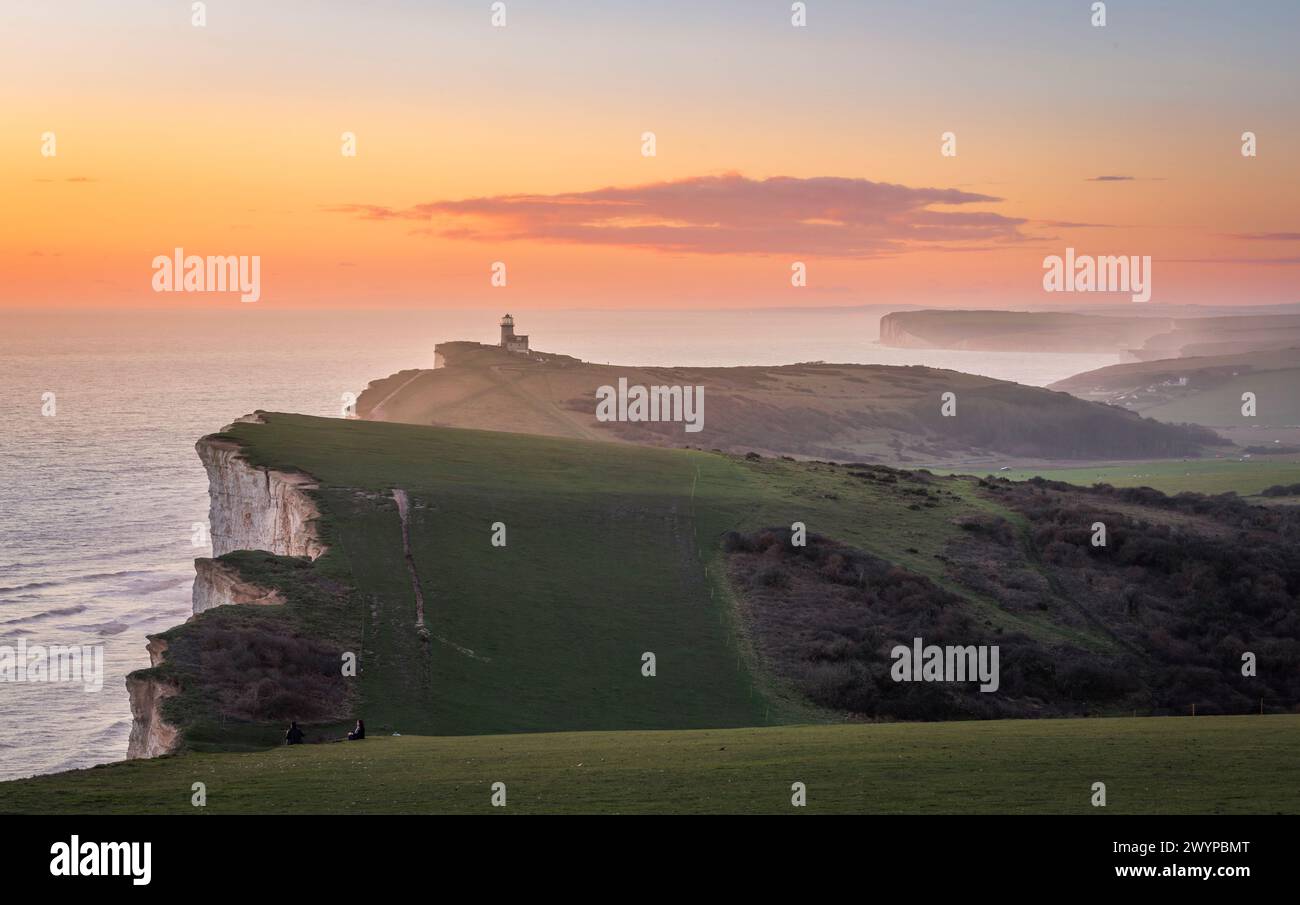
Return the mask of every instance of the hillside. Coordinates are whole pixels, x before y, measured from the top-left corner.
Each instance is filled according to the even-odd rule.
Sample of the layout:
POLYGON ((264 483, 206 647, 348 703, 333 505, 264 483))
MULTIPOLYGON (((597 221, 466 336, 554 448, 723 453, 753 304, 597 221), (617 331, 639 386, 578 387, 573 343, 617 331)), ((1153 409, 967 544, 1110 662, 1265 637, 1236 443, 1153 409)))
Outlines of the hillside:
MULTIPOLYGON (((1184 492, 1211 495, 1234 493, 1253 503, 1262 505, 1300 502, 1296 499, 1263 494, 1270 488, 1300 484, 1300 453, 1292 452, 1284 455, 1255 456, 1251 458, 1223 457, 1188 461, 1170 460, 1116 464, 1095 464, 1070 467, 1039 467, 999 470, 997 475, 1015 481, 1027 481, 1035 476, 1085 487, 1100 483, 1121 487, 1150 487, 1172 496, 1184 492)), ((958 473, 984 474, 988 469, 966 468, 951 470, 958 473)))
POLYGON ((879 466, 837 465, 511 434, 262 413, 200 442, 213 484, 214 561, 199 560, 195 618, 152 639, 156 665, 131 676, 141 754, 191 749, 255 748, 276 742, 289 718, 305 720, 313 737, 336 737, 356 713, 379 732, 449 735, 547 731, 714 728, 885 716, 906 719, 1118 713, 1237 713, 1290 709, 1300 698, 1296 600, 1300 591, 1299 512, 1225 500, 899 472, 879 466), (891 645, 918 635, 1001 645, 1007 653, 1001 692, 917 690, 880 681, 891 645), (1269 671, 1248 682, 1234 668, 1242 644, 1268 658, 1269 671), (798 520, 810 528, 807 548, 764 541, 798 520), (1112 547, 1098 552, 1087 544, 1088 526, 1099 518, 1112 526, 1112 547), (774 581, 735 558, 748 549, 760 554, 757 565, 790 573, 774 581), (788 633, 773 635, 771 613, 796 618, 788 633), (340 675, 346 652, 357 655, 357 677, 340 675), (270 552, 232 549, 231 543, 264 543, 270 552), (642 675, 644 654, 655 657, 655 676, 642 675), (1190 586, 1200 560, 1216 566, 1190 586), (268 510, 270 534, 251 533, 268 510), (784 649, 773 638, 808 640, 784 649))
POLYGON ((1076 352, 1116 352, 1139 347, 1151 337, 1172 330, 1175 322, 1173 318, 1154 316, 1101 316, 1059 312, 986 311, 979 310, 921 310, 893 312, 884 316, 880 323, 880 340, 883 345, 898 348, 958 349, 997 351, 1076 352))
POLYGON ((1133 355, 1142 361, 1176 357, 1194 357, 1263 352, 1300 347, 1300 315, 1290 314, 1243 316, 1234 315, 1197 318, 1177 319, 1171 332, 1151 336, 1133 355))
POLYGON ((1225 355, 1300 347, 1300 314, 1259 312, 1185 317, 1165 316, 1163 306, 1130 315, 1008 311, 928 310, 891 312, 880 320, 881 343, 890 347, 1041 352, 1120 352, 1129 360, 1145 361, 1183 357, 1225 355))
POLYGON ((1300 426, 1300 347, 1268 351, 1168 359, 1117 365, 1079 374, 1054 384, 1050 387, 1089 400, 1123 407, 1161 421, 1194 423, 1221 428, 1260 427, 1279 428, 1300 426), (1253 418, 1244 418, 1241 409, 1243 392, 1254 392, 1258 410, 1253 418))
POLYGON ((371 383, 357 402, 357 415, 365 419, 677 447, 685 445, 728 452, 795 456, 833 460, 932 464, 1024 458, 1082 459, 1193 456, 1222 441, 1210 432, 1155 423, 1115 408, 1083 402, 1066 394, 950 371, 929 368, 812 363, 775 367, 701 368, 642 368, 599 365, 547 353, 510 354, 495 346, 450 342, 437 347, 439 368, 402 372, 371 383), (597 391, 602 386, 617 387, 622 380, 629 386, 703 386, 702 431, 688 433, 681 422, 601 421, 596 418, 597 391), (940 412, 944 393, 955 394, 955 417, 940 412))

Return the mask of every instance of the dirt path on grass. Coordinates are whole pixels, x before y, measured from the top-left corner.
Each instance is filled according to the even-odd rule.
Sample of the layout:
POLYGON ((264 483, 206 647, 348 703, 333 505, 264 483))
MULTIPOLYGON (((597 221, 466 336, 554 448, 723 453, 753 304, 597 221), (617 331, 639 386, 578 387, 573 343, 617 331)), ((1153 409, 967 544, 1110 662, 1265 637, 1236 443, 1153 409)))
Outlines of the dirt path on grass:
POLYGON ((398 509, 401 525, 404 559, 410 576, 416 604, 416 627, 424 626, 424 599, 420 580, 415 565, 410 542, 409 515, 410 504, 408 496, 404 489, 393 488, 392 495, 398 509))
POLYGON ((396 396, 407 389, 410 385, 428 375, 429 371, 420 371, 383 397, 379 402, 372 406, 365 417, 369 420, 383 420, 382 415, 385 405, 396 396))

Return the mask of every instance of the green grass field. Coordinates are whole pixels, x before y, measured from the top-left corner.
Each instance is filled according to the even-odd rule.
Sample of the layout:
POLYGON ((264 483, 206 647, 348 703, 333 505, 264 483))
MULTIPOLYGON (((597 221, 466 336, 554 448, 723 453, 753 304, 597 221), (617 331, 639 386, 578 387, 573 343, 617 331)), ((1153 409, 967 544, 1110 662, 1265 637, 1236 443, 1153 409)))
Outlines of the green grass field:
POLYGON ((1300 371, 1288 369, 1247 374, 1230 379, 1212 389, 1194 395, 1142 410, 1142 416, 1170 423, 1189 422, 1214 426, 1238 427, 1245 423, 1261 427, 1285 427, 1300 424, 1300 396, 1297 392, 1300 371), (1257 401, 1257 415, 1248 419, 1241 416, 1242 396, 1246 392, 1254 393, 1257 401))
POLYGON ((723 730, 539 734, 438 738, 401 736, 246 753, 186 754, 0 784, 0 813, 290 813, 529 814, 552 813, 912 813, 1203 814, 1300 812, 1300 715, 1272 716, 1100 719, 816 726, 723 730), (794 808, 790 802, 794 781, 807 787, 807 808, 794 808), (491 785, 506 783, 506 807, 490 806, 491 785), (1107 807, 1090 805, 1094 782, 1106 783, 1107 807), (196 781, 206 785, 207 807, 190 804, 196 781))
POLYGON ((1075 467, 1018 468, 1003 472, 976 467, 968 469, 931 469, 937 473, 991 475, 1021 481, 1037 476, 1087 487, 1095 483, 1107 483, 1118 487, 1147 486, 1171 495, 1185 491, 1209 494, 1235 492, 1243 496, 1251 496, 1272 485, 1300 483, 1300 456, 1268 456, 1242 461, 1237 458, 1152 461, 1114 465, 1091 465, 1075 467))
POLYGON ((274 429, 236 425, 254 460, 275 464, 291 462, 321 479, 334 561, 322 566, 342 569, 371 607, 365 612, 361 705, 369 726, 429 734, 756 725, 766 720, 767 707, 749 675, 720 599, 713 605, 697 539, 697 522, 691 495, 728 492, 717 471, 720 458, 613 444, 274 415, 274 429), (413 500, 411 541, 425 596, 429 642, 415 631, 414 593, 401 560, 399 516, 385 495, 402 486, 413 500), (642 653, 657 656, 657 677, 641 676, 642 653), (506 547, 490 544, 495 522, 506 525, 506 547))

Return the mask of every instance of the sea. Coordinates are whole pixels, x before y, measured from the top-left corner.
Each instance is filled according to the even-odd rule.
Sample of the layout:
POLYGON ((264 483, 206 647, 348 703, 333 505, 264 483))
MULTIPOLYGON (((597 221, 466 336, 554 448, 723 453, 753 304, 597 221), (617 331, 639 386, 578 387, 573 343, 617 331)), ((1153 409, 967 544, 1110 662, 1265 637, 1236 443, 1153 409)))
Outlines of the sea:
MULTIPOLYGON (((195 440, 256 409, 341 417, 346 393, 359 394, 369 381, 408 368, 432 367, 435 343, 451 340, 496 341, 500 311, 480 309, 293 310, 237 302, 221 308, 123 311, 19 310, 0 315, 0 654, 20 644, 103 647, 103 687, 89 690, 80 682, 0 682, 0 780, 91 766, 125 758, 131 718, 123 676, 148 664, 146 636, 182 622, 189 616, 194 557, 212 555, 194 526, 207 522, 207 479, 194 450, 195 440)), ((813 361, 929 365, 1041 386, 1082 371, 1117 363, 1117 355, 899 350, 878 346, 878 320, 890 308, 728 310, 513 310, 517 332, 529 334, 533 348, 609 364, 727 366, 784 364, 813 361)))

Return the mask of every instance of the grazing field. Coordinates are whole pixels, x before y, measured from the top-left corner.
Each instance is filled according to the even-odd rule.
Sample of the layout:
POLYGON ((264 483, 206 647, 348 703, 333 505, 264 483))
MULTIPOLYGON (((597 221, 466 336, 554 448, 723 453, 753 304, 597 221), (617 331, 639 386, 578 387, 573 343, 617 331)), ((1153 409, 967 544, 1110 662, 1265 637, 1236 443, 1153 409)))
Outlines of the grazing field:
POLYGON ((1119 487, 1147 486, 1171 495, 1185 491, 1209 494, 1235 492, 1243 496, 1252 496, 1273 485, 1288 485, 1300 482, 1300 455, 1259 457, 1243 460, 1233 457, 1186 460, 1163 460, 1122 464, 1097 464, 1073 467, 1027 467, 998 471, 983 467, 964 469, 932 469, 938 473, 987 475, 991 473, 1017 481, 1027 480, 1036 476, 1083 486, 1104 483, 1119 487))
POLYGON ((1294 348, 1127 363, 1078 374, 1050 386, 1084 399, 1112 404, 1167 423, 1195 423, 1220 429, 1248 428, 1296 428, 1300 421, 1300 350, 1294 348), (1256 415, 1242 417, 1243 394, 1249 392, 1257 398, 1256 415))
POLYGON ((252 753, 186 754, 0 784, 0 813, 342 814, 346 813, 477 814, 606 813, 922 813, 1191 814, 1300 812, 1300 715, 1270 716, 1045 720, 816 726, 722 730, 526 734, 453 738, 381 737, 359 742, 281 748, 252 753), (791 806, 793 782, 806 784, 807 808, 791 806), (491 786, 506 783, 506 807, 491 806, 491 786), (1092 784, 1106 783, 1106 807, 1092 807, 1092 784), (206 807, 191 805, 195 781, 206 784, 206 807))
POLYGON ((1300 423, 1300 370, 1290 369, 1243 375, 1234 378, 1194 396, 1175 400, 1143 410, 1142 415, 1168 423, 1194 423, 1211 426, 1233 427, 1245 424, 1261 427, 1294 427, 1300 423), (1242 397, 1247 392, 1255 394, 1257 401, 1257 414, 1248 420, 1241 417, 1242 397))

